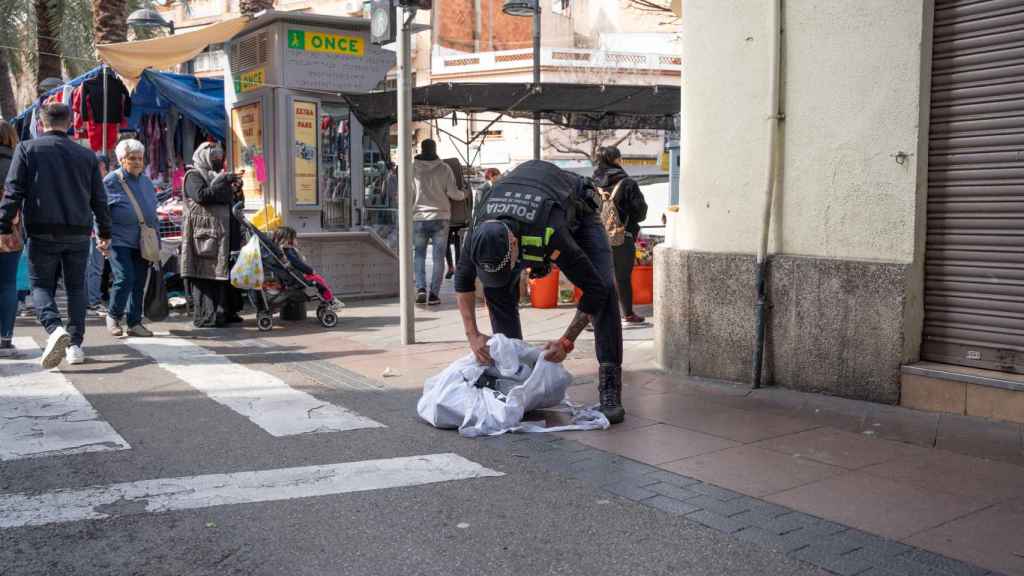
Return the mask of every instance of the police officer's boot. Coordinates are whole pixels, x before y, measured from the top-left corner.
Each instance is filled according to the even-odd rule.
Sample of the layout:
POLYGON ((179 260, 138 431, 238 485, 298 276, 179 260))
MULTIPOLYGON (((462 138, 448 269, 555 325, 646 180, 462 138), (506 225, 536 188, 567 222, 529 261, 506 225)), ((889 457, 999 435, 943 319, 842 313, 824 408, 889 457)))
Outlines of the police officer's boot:
POLYGON ((599 409, 608 419, 611 424, 617 424, 623 422, 625 415, 625 411, 622 405, 621 395, 622 387, 621 366, 610 364, 601 364, 599 368, 599 387, 600 405, 599 409))

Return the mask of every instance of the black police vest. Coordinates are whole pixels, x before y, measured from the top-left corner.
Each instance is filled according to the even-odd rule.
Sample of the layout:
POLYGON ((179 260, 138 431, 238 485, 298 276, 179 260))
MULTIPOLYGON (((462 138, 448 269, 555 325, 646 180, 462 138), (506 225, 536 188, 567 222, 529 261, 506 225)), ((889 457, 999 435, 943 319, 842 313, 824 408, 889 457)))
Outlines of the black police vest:
POLYGON ((477 214, 474 219, 474 226, 489 220, 514 220, 521 224, 520 244, 524 261, 545 262, 547 246, 555 230, 547 225, 552 207, 556 205, 566 207, 568 203, 568 195, 560 195, 557 191, 517 185, 512 181, 499 183, 488 191, 480 200, 477 214))

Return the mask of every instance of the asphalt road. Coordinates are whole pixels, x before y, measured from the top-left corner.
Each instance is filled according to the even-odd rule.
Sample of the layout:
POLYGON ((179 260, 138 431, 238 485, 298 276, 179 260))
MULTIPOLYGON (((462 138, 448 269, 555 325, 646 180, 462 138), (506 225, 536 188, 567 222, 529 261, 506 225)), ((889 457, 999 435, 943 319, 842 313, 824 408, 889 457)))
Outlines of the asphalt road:
MULTIPOLYGON (((259 373, 271 376, 326 403, 346 408, 385 427, 275 437, 248 418, 187 383, 137 349, 103 335, 94 327, 89 335, 90 363, 62 370, 65 376, 131 449, 0 460, 0 525, 4 519, 3 497, 66 494, 65 508, 83 488, 141 481, 451 453, 504 475, 300 498, 196 507, 168 512, 146 512, 146 501, 118 503, 102 508, 108 518, 0 528, 0 575, 370 575, 726 575, 821 574, 818 570, 664 512, 617 497, 575 479, 547 471, 541 464, 486 439, 463 439, 456 432, 435 430, 417 419, 414 394, 328 385, 313 381, 296 368, 297 363, 323 361, 322 355, 239 347, 214 332, 192 342, 259 373)), ((0 431, 4 405, 11 402, 10 367, 0 360, 0 431)), ((210 363, 209 381, 220 379, 218 363, 198 355, 193 363, 210 363)), ((23 326, 18 333, 43 343, 41 331, 23 326)))

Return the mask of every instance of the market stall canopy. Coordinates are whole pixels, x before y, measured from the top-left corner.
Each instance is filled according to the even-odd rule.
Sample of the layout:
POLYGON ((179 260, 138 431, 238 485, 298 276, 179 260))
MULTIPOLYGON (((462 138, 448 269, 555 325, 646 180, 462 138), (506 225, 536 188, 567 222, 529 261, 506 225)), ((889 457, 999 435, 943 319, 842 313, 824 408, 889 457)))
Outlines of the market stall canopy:
MULTIPOLYGON (((538 85, 503 83, 446 83, 415 88, 412 93, 413 116, 419 121, 441 118, 456 112, 471 113, 499 113, 515 117, 531 117, 536 112, 545 120, 559 126, 581 130, 638 129, 673 130, 680 110, 680 87, 664 85, 602 85, 543 83, 538 85)), ((394 91, 345 96, 362 125, 372 126, 391 125, 397 121, 397 97, 394 91)))
POLYGON ((249 18, 240 17, 223 21, 195 31, 147 40, 100 45, 97 50, 102 60, 110 65, 120 75, 127 86, 132 90, 146 68, 165 68, 172 67, 192 59, 211 45, 228 41, 246 27, 249 18))
POLYGON ((133 126, 139 126, 141 117, 145 114, 169 112, 172 107, 194 123, 221 141, 225 140, 227 122, 224 106, 224 81, 219 78, 202 78, 194 76, 144 70, 132 95, 132 112, 128 122, 133 126))

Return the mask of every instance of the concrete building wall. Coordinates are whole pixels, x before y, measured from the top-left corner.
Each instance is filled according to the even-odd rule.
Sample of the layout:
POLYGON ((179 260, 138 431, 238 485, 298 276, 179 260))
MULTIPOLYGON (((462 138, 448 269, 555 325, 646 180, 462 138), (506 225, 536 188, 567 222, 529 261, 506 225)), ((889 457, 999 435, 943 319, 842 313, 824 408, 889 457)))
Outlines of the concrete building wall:
MULTIPOLYGON (((914 258, 918 171, 921 44, 924 18, 922 0, 839 2, 827 0, 785 0, 784 142, 782 182, 774 216, 771 250, 788 254, 910 262, 914 258), (900 165, 894 156, 901 151, 913 156, 900 165)), ((695 0, 685 4, 683 121, 682 182, 684 208, 679 225, 680 248, 721 252, 755 252, 758 243, 768 139, 769 0, 695 0)))
MULTIPOLYGON (((927 129, 931 5, 927 0, 784 0, 781 166, 770 239, 768 348, 766 366, 769 379, 783 386, 888 402, 898 401, 899 365, 916 356, 920 331, 921 259, 927 129)), ((670 245, 659 252, 659 320, 658 349, 667 366, 692 375, 749 381, 754 341, 754 257, 759 241, 769 137, 770 0, 692 0, 684 3, 681 206, 670 245)))

